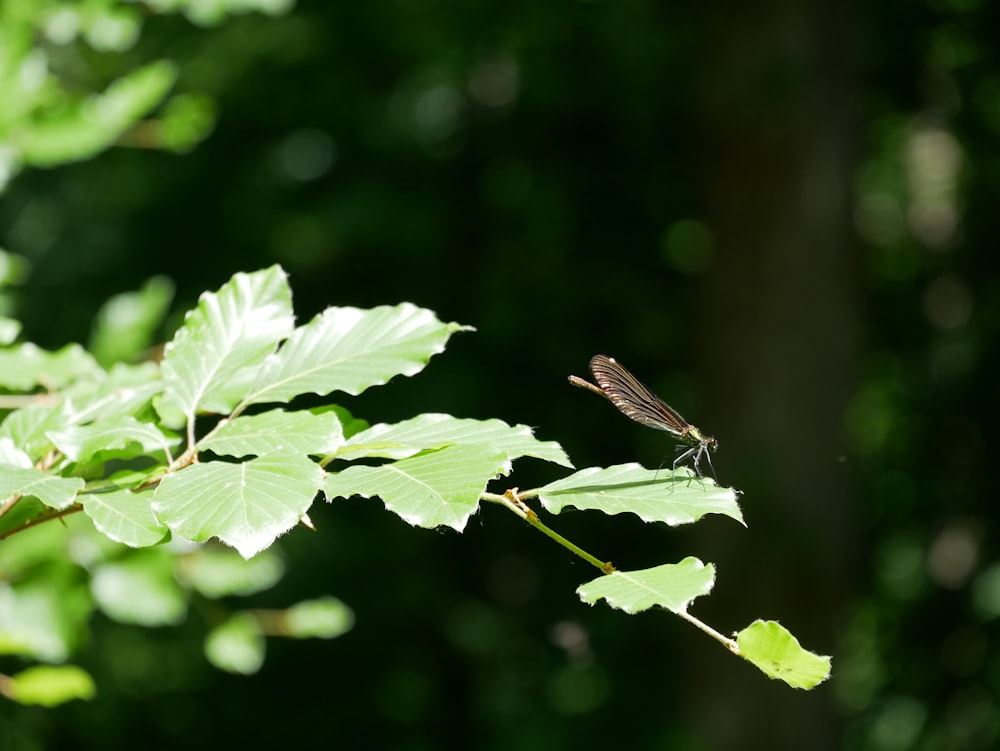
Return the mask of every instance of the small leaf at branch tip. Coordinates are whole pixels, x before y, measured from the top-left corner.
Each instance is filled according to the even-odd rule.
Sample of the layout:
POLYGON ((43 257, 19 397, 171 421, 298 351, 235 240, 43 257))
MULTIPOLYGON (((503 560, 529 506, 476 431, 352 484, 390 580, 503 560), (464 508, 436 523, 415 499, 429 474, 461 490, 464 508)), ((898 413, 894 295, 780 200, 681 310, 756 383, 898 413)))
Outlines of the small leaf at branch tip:
POLYGON ((810 689, 829 678, 832 659, 828 656, 819 655, 803 649, 796 638, 778 622, 758 620, 735 635, 739 650, 739 655, 756 666, 769 677, 783 681, 794 688, 810 689))

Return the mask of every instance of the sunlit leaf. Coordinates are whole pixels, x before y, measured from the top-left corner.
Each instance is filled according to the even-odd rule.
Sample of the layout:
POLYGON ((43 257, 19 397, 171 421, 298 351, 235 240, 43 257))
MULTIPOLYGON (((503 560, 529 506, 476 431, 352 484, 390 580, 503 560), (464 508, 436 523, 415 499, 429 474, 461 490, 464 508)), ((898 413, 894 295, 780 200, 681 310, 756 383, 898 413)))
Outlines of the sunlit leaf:
POLYGON ((377 457, 399 459, 406 458, 426 449, 437 448, 452 444, 461 445, 485 444, 506 451, 510 460, 523 456, 530 456, 570 467, 571 463, 559 444, 553 441, 538 441, 529 427, 522 425, 511 426, 498 419, 483 420, 461 419, 445 414, 427 413, 399 423, 376 425, 353 436, 336 454, 336 458, 349 460, 364 457, 377 457))
MULTIPOLYGON (((4 316, 0 316, 0 345, 5 346, 12 344, 20 334, 22 326, 20 322, 14 319, 4 316)), ((2 190, 2 180, 0 180, 0 190, 2 190)))
POLYGON ((13 411, 5 417, 0 425, 0 438, 6 437, 34 460, 39 459, 54 446, 48 434, 99 419, 109 421, 139 412, 162 388, 158 367, 153 363, 146 363, 140 366, 115 365, 108 374, 101 371, 89 372, 62 390, 59 396, 38 395, 34 397, 38 402, 13 411))
POLYGON ((52 444, 47 434, 50 430, 58 430, 70 425, 69 417, 62 411, 52 406, 30 405, 9 413, 0 424, 0 438, 4 437, 8 438, 35 462, 52 448, 52 444))
POLYGON ((539 497, 544 507, 552 513, 558 513, 567 506, 583 509, 598 510, 608 514, 631 512, 648 522, 661 521, 673 526, 694 522, 709 513, 726 515, 743 524, 743 519, 734 489, 718 487, 711 479, 698 479, 687 469, 672 471, 646 469, 637 464, 626 464, 603 468, 587 468, 540 488, 539 497))
POLYGON ((96 602, 104 613, 119 622, 151 626, 159 626, 179 623, 186 616, 187 606, 186 597, 173 576, 173 558, 159 549, 150 549, 135 552, 123 558, 101 564, 94 572, 91 579, 91 587, 96 602))
POLYGON ((81 13, 81 31, 88 44, 96 50, 104 52, 124 52, 135 44, 140 34, 143 18, 143 14, 133 6, 117 6, 110 4, 104 7, 92 6, 89 13, 81 13))
POLYGON ((0 349, 0 386, 15 391, 29 391, 39 387, 46 389, 56 389, 80 378, 99 378, 104 372, 90 354, 77 344, 67 345, 55 352, 46 351, 31 343, 23 343, 0 349))
POLYGON ((156 489, 153 506, 158 518, 180 536, 198 542, 215 537, 237 549, 242 556, 249 558, 267 547, 280 535, 291 529, 308 509, 321 486, 324 472, 317 464, 302 456, 275 455, 234 464, 219 462, 196 464, 165 476, 156 489))
POLYGON ((249 613, 237 613, 209 633, 205 642, 205 654, 209 661, 218 668, 237 674, 250 675, 256 673, 263 664, 266 645, 255 620, 249 613))
POLYGON ((175 66, 167 61, 158 61, 134 70, 112 83, 105 92, 77 102, 49 115, 45 120, 32 123, 20 131, 18 140, 20 153, 26 162, 38 165, 53 165, 90 157, 114 144, 125 130, 133 125, 161 101, 173 84, 177 75, 175 66))
POLYGON ((178 560, 177 574, 184 583, 207 597, 214 599, 234 595, 245 596, 268 589, 280 581, 285 569, 280 557, 269 549, 247 561, 228 548, 206 546, 178 560))
POLYGON ((738 633, 736 637, 740 655, 755 665, 768 676, 782 681, 795 688, 811 689, 828 678, 830 674, 831 658, 827 656, 817 655, 802 648, 796 638, 777 622, 758 620, 738 633))
POLYGON ((10 677, 4 692, 12 699, 22 704, 52 707, 76 699, 92 699, 96 693, 96 687, 92 678, 87 672, 77 666, 37 666, 20 672, 10 677))
MULTIPOLYGON (((294 0, 189 0, 179 5, 183 13, 192 23, 204 26, 215 26, 222 22, 230 15, 244 15, 251 9, 255 11, 274 16, 281 15, 288 12, 294 5, 294 0)), ((178 0, 156 0, 160 5, 168 3, 172 6, 176 5, 178 0)))
POLYGON ((336 413, 328 410, 316 413, 309 411, 288 412, 277 409, 257 415, 239 417, 227 423, 198 444, 200 449, 208 450, 220 455, 239 457, 250 456, 263 456, 275 453, 313 455, 321 456, 334 451, 344 443, 343 429, 336 413))
POLYGON ((148 489, 140 492, 123 490, 101 493, 88 493, 81 497, 85 512, 93 521, 96 528, 111 539, 134 548, 150 546, 161 542, 169 533, 168 528, 158 522, 151 508, 153 489, 148 489))
POLYGON ((15 444, 10 438, 5 436, 0 438, 0 466, 6 465, 10 467, 27 468, 31 468, 33 464, 30 457, 15 444))
POLYGON ((705 564, 695 557, 687 557, 678 563, 661 565, 653 568, 634 571, 617 571, 590 581, 578 587, 577 592, 582 601, 592 604, 603 598, 613 607, 632 614, 657 606, 676 612, 686 612, 689 605, 695 598, 709 593, 714 585, 715 571, 713 564, 705 564))
POLYGON ((382 306, 367 310, 350 307, 330 307, 307 324, 296 329, 277 353, 267 359, 247 398, 248 403, 285 402, 305 393, 325 395, 337 390, 355 395, 374 385, 384 384, 395 375, 411 376, 422 370, 432 355, 443 351, 445 343, 452 334, 470 328, 454 323, 443 324, 432 312, 406 302, 394 307, 382 306))
POLYGON ((173 298, 174 290, 173 282, 166 276, 157 276, 150 279, 137 291, 122 293, 107 300, 98 312, 92 330, 89 348, 99 362, 106 367, 116 362, 130 362, 138 360, 153 344, 156 329, 161 324, 173 298))
POLYGON ((77 477, 59 477, 34 468, 20 468, 0 465, 0 500, 15 494, 26 496, 34 496, 47 505, 58 510, 63 510, 73 503, 79 490, 84 487, 84 479, 77 477))
POLYGON ((265 358, 292 329, 291 295, 285 274, 277 265, 249 274, 238 273, 216 292, 202 294, 197 307, 189 312, 173 340, 166 346, 162 365, 167 403, 174 403, 189 419, 198 411, 226 413, 240 401, 265 358))
POLYGON ((0 580, 0 654, 16 654, 54 662, 65 660, 82 641, 86 633, 86 623, 92 610, 92 605, 86 586, 80 582, 74 566, 49 566, 45 578, 35 578, 12 585, 0 580))
POLYGON ((87 425, 77 425, 58 431, 50 431, 49 436, 56 447, 70 459, 79 462, 89 461, 99 454, 101 458, 128 458, 155 453, 162 459, 168 455, 169 449, 180 442, 180 437, 162 430, 153 424, 140 422, 132 416, 122 416, 111 420, 104 420, 87 425))
POLYGON ((283 622, 286 635, 298 638, 334 638, 346 633, 354 626, 354 612, 336 597, 325 597, 319 599, 300 602, 288 609, 284 615, 283 622))
POLYGON ((506 474, 510 468, 506 452, 483 445, 451 446, 380 466, 353 466, 327 477, 324 489, 330 498, 351 496, 380 497, 387 508, 412 525, 430 528, 443 525, 461 531, 478 507, 479 497, 489 481, 501 473, 506 474))
POLYGON ((69 424, 77 425, 97 420, 111 420, 117 417, 135 414, 163 390, 159 366, 151 361, 133 365, 117 362, 107 374, 99 379, 85 379, 72 384, 63 392, 70 406, 62 406, 69 424))

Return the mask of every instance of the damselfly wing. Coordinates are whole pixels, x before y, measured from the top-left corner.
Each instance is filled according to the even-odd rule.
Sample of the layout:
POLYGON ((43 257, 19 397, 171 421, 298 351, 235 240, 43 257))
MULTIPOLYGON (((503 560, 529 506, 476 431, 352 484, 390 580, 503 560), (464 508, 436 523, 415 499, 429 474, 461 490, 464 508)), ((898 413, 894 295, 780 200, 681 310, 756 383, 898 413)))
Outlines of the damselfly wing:
POLYGON ((657 396, 628 370, 613 358, 603 355, 595 355, 590 362, 590 369, 597 386, 575 376, 570 376, 571 383, 600 393, 610 400, 617 409, 632 420, 651 428, 666 431, 683 444, 679 449, 680 453, 673 463, 674 469, 686 459, 693 456, 694 471, 701 477, 700 462, 704 456, 715 474, 711 462, 711 452, 717 449, 718 444, 714 437, 703 435, 699 429, 685 420, 679 413, 657 396))

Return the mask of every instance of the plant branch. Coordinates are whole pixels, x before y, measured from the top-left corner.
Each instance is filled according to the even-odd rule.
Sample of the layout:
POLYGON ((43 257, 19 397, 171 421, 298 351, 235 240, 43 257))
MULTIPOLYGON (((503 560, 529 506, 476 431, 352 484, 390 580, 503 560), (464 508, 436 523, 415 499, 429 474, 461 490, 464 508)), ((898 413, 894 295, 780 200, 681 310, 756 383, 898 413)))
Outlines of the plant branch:
POLYGON ((524 503, 523 497, 532 497, 534 493, 519 494, 516 487, 508 490, 502 495, 487 493, 482 493, 481 498, 504 506, 530 524, 536 529, 544 534, 576 555, 582 558, 606 574, 614 572, 614 568, 610 562, 604 562, 581 548, 542 523, 536 512, 524 503))
POLYGON ((740 651, 736 641, 723 635, 686 611, 671 611, 673 612, 728 648, 734 654, 739 655, 740 651))
POLYGON ((0 395, 0 409, 7 410, 13 410, 32 405, 53 406, 59 401, 55 394, 46 393, 44 394, 32 394, 24 395, 10 394, 0 395))
POLYGON ((15 493, 6 499, 0 506, 0 517, 4 516, 8 512, 17 504, 22 497, 22 494, 15 493))
MULTIPOLYGON (((615 570, 610 562, 603 562, 554 531, 541 522, 536 512, 525 503, 523 499, 538 496, 535 490, 519 492, 516 488, 509 489, 502 495, 483 493, 481 498, 504 506, 547 536, 601 570, 604 574, 612 574, 615 570)), ((671 611, 723 645, 733 653, 739 656, 740 652, 737 642, 733 639, 725 636, 686 611, 671 611)))
POLYGON ((82 511, 84 507, 79 503, 75 503, 67 508, 42 515, 34 518, 26 522, 19 527, 0 533, 0 540, 6 539, 17 533, 22 532, 32 527, 82 511))

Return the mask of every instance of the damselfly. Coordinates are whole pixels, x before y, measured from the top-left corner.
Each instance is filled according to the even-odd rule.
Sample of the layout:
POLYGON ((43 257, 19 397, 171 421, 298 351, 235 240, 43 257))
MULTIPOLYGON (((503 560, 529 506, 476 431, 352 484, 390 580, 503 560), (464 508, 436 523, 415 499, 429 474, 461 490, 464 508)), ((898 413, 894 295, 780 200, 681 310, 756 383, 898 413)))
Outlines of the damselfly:
POLYGON ((688 422, 675 410, 658 397, 629 371, 613 358, 603 355, 595 355, 590 361, 590 369, 597 385, 576 376, 569 376, 570 383, 605 396, 618 410, 631 419, 649 427, 667 432, 683 444, 678 447, 679 453, 673 464, 674 469, 685 460, 692 456, 695 473, 702 478, 699 462, 705 456, 714 476, 714 468, 711 462, 711 452, 716 450, 718 445, 715 438, 703 435, 698 428, 688 422))

